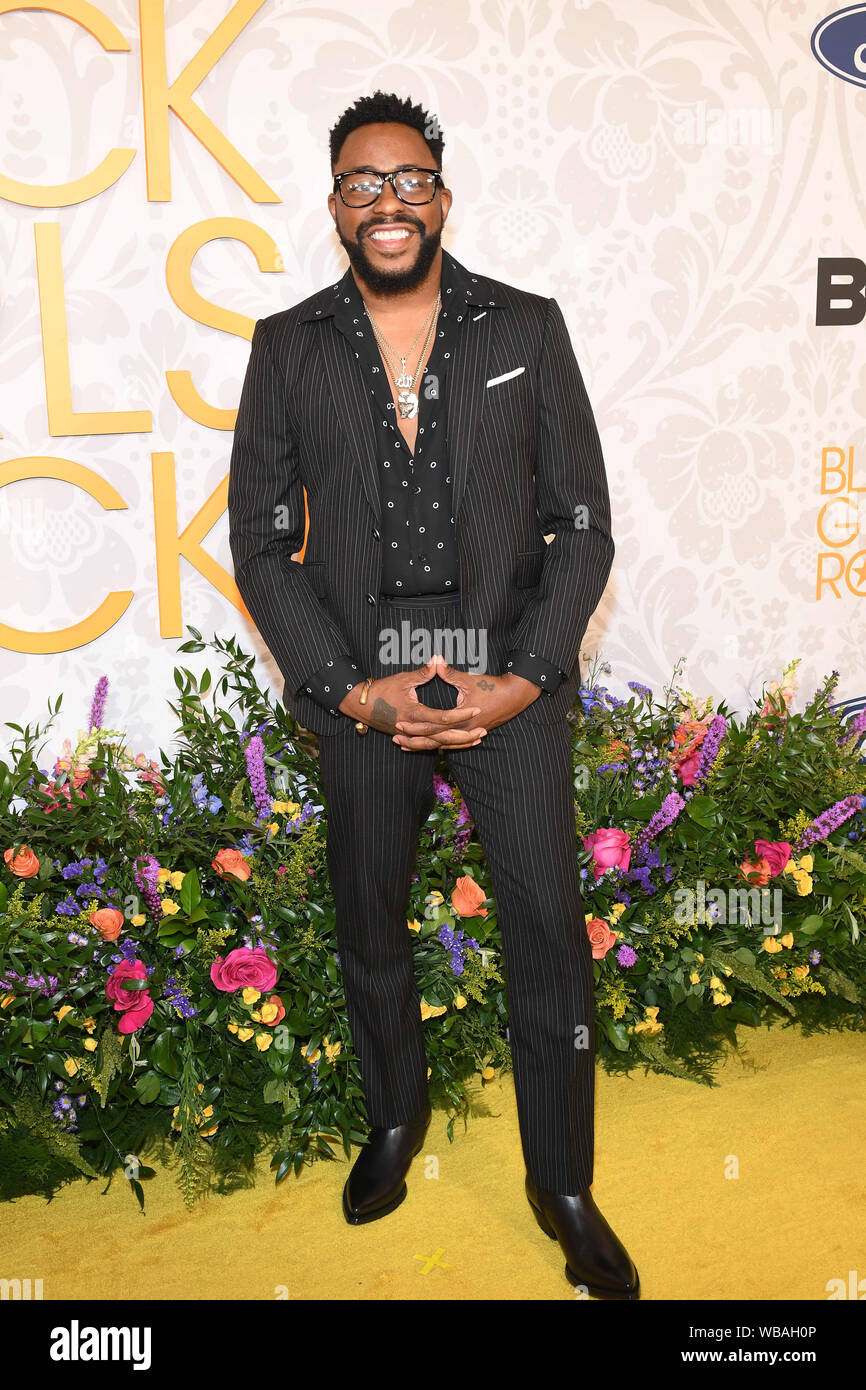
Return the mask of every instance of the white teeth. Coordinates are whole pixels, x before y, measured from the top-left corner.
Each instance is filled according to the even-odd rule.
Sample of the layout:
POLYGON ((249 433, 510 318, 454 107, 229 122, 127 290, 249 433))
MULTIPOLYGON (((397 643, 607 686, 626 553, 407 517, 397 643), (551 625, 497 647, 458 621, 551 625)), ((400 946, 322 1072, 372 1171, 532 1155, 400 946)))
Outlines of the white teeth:
POLYGON ((410 231, 403 229, 394 229, 386 231, 376 232, 371 234, 372 239, 383 240, 391 240, 399 238, 404 238, 410 236, 410 231))

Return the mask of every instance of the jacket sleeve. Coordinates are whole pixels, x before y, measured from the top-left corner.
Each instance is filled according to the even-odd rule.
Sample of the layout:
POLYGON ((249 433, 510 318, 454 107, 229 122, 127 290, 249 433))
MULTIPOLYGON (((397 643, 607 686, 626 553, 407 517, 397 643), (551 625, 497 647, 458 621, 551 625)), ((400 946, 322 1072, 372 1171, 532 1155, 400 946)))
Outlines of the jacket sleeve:
POLYGON ((257 320, 252 338, 250 355, 237 412, 230 463, 228 495, 229 538, 236 583, 249 612, 293 693, 298 694, 311 674, 338 657, 353 659, 346 638, 328 615, 304 573, 304 566, 290 557, 303 545, 305 526, 303 487, 298 470, 298 446, 289 423, 285 387, 274 365, 265 320, 257 320))
POLYGON ((602 597, 611 569, 615 548, 611 533, 610 499, 600 440, 589 401, 561 309, 555 299, 549 300, 537 373, 537 446, 535 470, 536 508, 542 534, 555 533, 546 550, 537 592, 528 602, 509 638, 509 648, 522 650, 568 674, 573 667, 589 620, 602 597))

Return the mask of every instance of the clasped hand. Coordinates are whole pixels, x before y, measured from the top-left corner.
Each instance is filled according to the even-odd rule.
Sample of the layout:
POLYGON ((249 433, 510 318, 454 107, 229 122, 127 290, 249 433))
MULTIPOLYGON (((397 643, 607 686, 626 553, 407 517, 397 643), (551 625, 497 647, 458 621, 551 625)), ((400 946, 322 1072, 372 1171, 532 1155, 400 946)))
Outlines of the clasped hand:
POLYGON ((536 684, 517 675, 473 674, 456 670, 438 653, 430 661, 413 670, 373 680, 366 704, 360 705, 359 695, 363 682, 354 687, 340 703, 339 709, 352 719, 359 719, 371 727, 392 735, 393 741, 406 751, 450 747, 475 747, 490 729, 506 722, 531 704, 542 692, 536 684), (458 690, 456 705, 453 709, 434 709, 419 700, 416 689, 437 674, 458 690))

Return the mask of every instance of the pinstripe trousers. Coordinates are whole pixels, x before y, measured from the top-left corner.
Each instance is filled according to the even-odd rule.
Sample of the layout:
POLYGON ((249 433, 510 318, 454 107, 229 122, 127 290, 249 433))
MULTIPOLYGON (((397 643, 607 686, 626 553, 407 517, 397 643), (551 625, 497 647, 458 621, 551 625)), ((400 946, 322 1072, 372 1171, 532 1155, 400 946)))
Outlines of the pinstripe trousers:
MULTIPOLYGON (((574 1195, 593 1183, 595 1065, 592 958, 577 870, 570 729, 566 721, 547 725, 524 720, 522 713, 488 732, 477 747, 445 750, 448 767, 463 796, 485 854, 496 902, 509 1013, 509 1036, 521 1139, 526 1168, 538 1187, 574 1195)), ((385 733, 371 728, 361 737, 346 716, 343 728, 318 740, 321 782, 327 813, 327 861, 336 907, 336 926, 348 1018, 365 1090, 369 1123, 386 1127, 404 1124, 427 1103, 427 1063, 407 912, 419 831, 434 805, 433 774, 437 750, 404 751, 385 733)), ((379 600, 380 628, 400 629, 403 621, 427 630, 460 626, 458 594, 442 599, 379 600)), ((420 701, 436 708, 454 708, 457 690, 437 676, 416 691, 420 701)), ((384 668, 377 659, 372 676, 385 676, 420 664, 416 659, 384 668)), ((471 936, 472 918, 462 924, 471 936)))

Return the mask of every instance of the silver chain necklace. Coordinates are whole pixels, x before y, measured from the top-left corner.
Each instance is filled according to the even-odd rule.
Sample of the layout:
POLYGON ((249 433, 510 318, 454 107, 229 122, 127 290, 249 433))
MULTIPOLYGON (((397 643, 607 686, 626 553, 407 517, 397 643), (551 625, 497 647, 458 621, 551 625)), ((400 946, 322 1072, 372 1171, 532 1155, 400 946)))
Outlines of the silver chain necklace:
POLYGON ((385 354, 390 360, 389 366, 393 374, 395 361, 400 360, 400 371, 393 379, 399 391, 397 402, 401 418, 414 418, 418 409, 418 396, 414 388, 422 369, 435 328, 436 317, 441 306, 441 292, 440 292, 405 357, 396 352, 374 320, 365 301, 364 307, 374 332, 377 341, 385 354), (415 374, 411 377, 407 372, 406 363, 426 327, 427 332, 424 344, 419 355, 418 364, 415 374))

